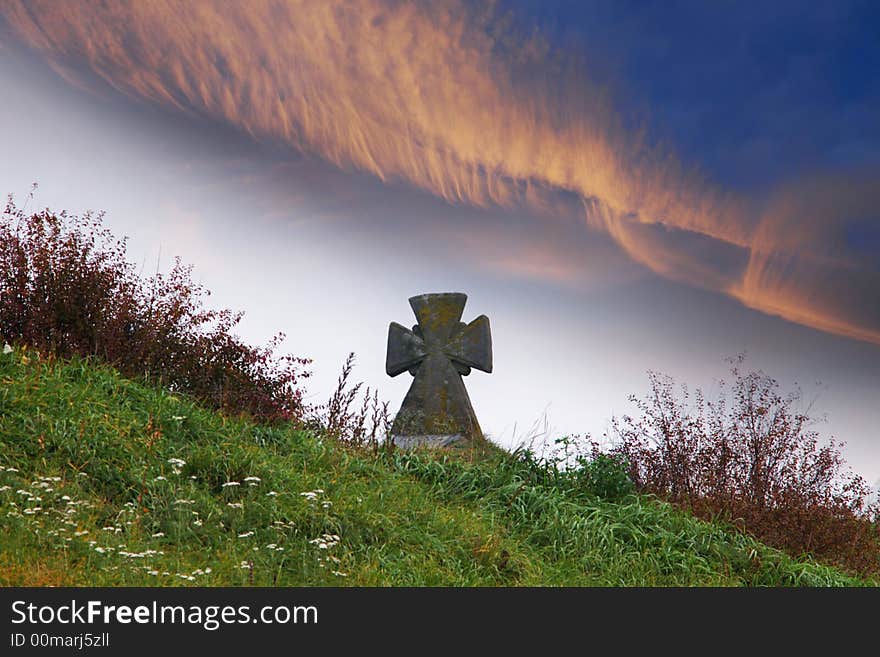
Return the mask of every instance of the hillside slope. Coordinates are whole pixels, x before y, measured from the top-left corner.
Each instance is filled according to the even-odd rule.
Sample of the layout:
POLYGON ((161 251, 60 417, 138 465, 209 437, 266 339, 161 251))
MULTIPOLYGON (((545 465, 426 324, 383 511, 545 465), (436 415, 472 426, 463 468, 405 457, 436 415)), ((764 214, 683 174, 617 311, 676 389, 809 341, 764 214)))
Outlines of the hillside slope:
POLYGON ((170 392, 124 379, 109 368, 82 361, 48 362, 24 350, 0 355, 0 584, 7 585, 632 585, 855 585, 863 583, 829 568, 791 558, 738 533, 700 521, 648 498, 632 496, 616 503, 533 479, 517 459, 499 451, 471 461, 454 454, 378 453, 353 449, 305 432, 220 416, 170 392))

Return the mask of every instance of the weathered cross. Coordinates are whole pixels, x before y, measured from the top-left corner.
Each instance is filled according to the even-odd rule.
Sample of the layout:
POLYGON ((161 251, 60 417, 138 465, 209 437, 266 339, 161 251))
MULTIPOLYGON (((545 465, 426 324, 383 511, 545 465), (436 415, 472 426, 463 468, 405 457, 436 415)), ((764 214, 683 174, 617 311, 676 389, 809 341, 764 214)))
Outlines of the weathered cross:
POLYGON ((482 433, 462 379, 474 368, 491 373, 492 369, 491 333, 488 319, 484 314, 467 324, 460 322, 468 296, 461 293, 435 293, 415 296, 408 300, 419 323, 412 330, 393 322, 389 326, 386 366, 386 373, 393 377, 407 370, 415 377, 392 426, 392 439, 397 446, 408 447, 419 445, 444 446, 460 440, 481 437, 482 433))

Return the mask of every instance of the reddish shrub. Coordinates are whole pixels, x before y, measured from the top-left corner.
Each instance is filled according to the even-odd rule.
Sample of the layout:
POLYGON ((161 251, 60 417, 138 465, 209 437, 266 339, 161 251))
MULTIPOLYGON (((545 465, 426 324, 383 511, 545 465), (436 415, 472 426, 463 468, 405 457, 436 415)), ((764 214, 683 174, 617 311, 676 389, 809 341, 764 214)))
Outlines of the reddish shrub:
POLYGON ((880 531, 877 524, 880 505, 868 502, 871 490, 864 480, 847 469, 840 451, 842 444, 831 441, 821 446, 808 411, 797 411, 803 397, 799 391, 783 396, 776 381, 760 371, 741 372, 742 357, 732 362, 732 387, 721 381, 721 393, 711 402, 698 390, 692 397, 685 386, 676 394, 671 378, 650 372, 651 394, 645 399, 630 397, 641 413, 637 419, 627 416, 612 421, 618 442, 614 450, 628 460, 631 478, 639 489, 685 507, 702 516, 725 518, 763 541, 796 555, 807 553, 820 560, 863 574, 880 572, 880 531))
POLYGON ((142 278, 126 259, 126 240, 115 239, 102 224, 102 214, 75 216, 44 211, 28 215, 9 198, 0 222, 0 337, 8 341, 31 345, 45 354, 66 358, 74 355, 102 358, 130 377, 145 376, 227 412, 246 413, 264 421, 300 419, 304 415, 301 379, 308 376, 306 359, 274 355, 284 335, 280 333, 265 347, 248 346, 232 333, 243 314, 203 308, 203 299, 210 293, 191 279, 191 268, 176 260, 169 274, 142 278))

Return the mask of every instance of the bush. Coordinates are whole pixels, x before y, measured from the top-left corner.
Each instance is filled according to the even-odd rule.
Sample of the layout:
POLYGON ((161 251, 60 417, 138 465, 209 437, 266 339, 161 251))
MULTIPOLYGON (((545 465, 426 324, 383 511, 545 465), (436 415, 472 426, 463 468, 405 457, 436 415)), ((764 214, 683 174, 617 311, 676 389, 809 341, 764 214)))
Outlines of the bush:
POLYGON ((610 500, 616 500, 621 499, 635 492, 635 486, 629 474, 629 464, 625 458, 618 454, 607 454, 599 453, 590 459, 581 461, 580 466, 576 472, 586 488, 598 497, 610 500))
POLYGON ((742 356, 731 363, 732 386, 729 390, 722 380, 717 400, 710 401, 698 390, 692 400, 686 386, 676 395, 672 378, 650 372, 651 394, 645 399, 630 397, 641 413, 638 419, 626 416, 611 422, 618 441, 613 452, 629 462, 629 474, 639 491, 652 493, 704 516, 725 518, 767 543, 795 554, 807 553, 859 573, 880 573, 880 533, 877 526, 878 504, 869 502, 871 490, 864 480, 847 469, 840 451, 842 444, 831 441, 821 446, 808 411, 798 411, 802 396, 799 390, 783 396, 776 381, 760 371, 741 372, 742 356))
POLYGON ((601 452, 597 443, 590 439, 589 435, 568 435, 554 440, 552 446, 544 445, 540 454, 536 453, 533 446, 517 448, 514 453, 514 461, 517 465, 519 475, 529 483, 550 486, 578 496, 596 497, 611 501, 618 500, 637 492, 629 473, 629 464, 623 455, 601 452))
POLYGON ((15 206, 11 195, 0 219, 0 337, 9 342, 30 345, 49 357, 100 357, 131 377, 145 376, 179 392, 190 394, 211 406, 232 413, 246 413, 265 421, 300 419, 304 413, 301 380, 309 374, 303 369, 309 361, 291 356, 274 356, 283 334, 276 335, 265 348, 249 346, 232 333, 243 314, 203 308, 203 299, 210 293, 191 279, 192 268, 176 260, 169 274, 142 278, 126 259, 126 240, 115 239, 102 224, 102 214, 68 215, 47 210, 29 215, 15 206))

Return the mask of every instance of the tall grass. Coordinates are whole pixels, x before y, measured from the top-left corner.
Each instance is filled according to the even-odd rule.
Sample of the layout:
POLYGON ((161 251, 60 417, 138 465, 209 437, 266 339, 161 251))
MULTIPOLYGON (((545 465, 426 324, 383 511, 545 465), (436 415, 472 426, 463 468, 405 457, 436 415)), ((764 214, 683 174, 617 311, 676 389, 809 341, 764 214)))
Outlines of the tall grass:
POLYGON ((865 583, 808 561, 797 561, 725 527, 705 523, 647 497, 624 493, 614 501, 602 498, 589 477, 554 478, 535 457, 523 453, 513 456, 487 446, 476 459, 463 452, 437 454, 354 447, 312 432, 221 415, 181 395, 126 379, 110 368, 76 358, 62 362, 19 348, 0 357, 0 581, 5 584, 172 585, 845 585, 865 583))
POLYGON ((542 466, 529 455, 465 464, 452 457, 438 457, 422 454, 396 453, 395 466, 430 484, 444 499, 461 499, 474 502, 487 512, 504 518, 516 536, 549 558, 576 562, 585 572, 601 573, 601 582, 614 585, 720 585, 734 583, 752 586, 822 586, 857 580, 844 578, 836 570, 804 560, 796 560, 722 524, 703 522, 669 504, 635 493, 611 500, 599 496, 573 478, 559 479, 541 474, 542 466))

